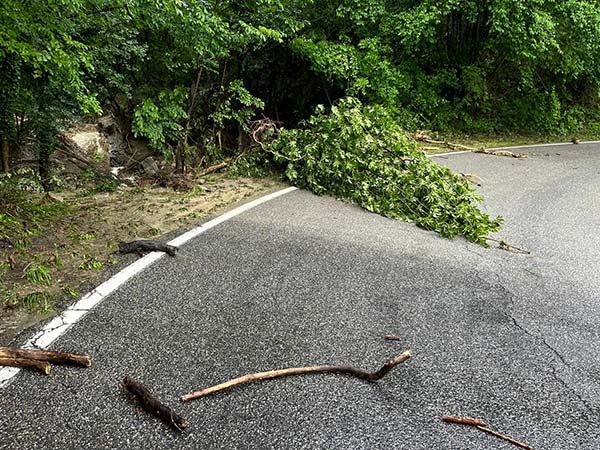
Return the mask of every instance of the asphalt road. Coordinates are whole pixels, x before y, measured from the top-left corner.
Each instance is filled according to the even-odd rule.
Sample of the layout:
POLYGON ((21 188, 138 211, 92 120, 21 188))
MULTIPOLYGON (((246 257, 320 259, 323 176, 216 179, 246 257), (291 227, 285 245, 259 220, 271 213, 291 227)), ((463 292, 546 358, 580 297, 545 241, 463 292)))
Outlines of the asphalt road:
POLYGON ((52 347, 90 353, 96 362, 92 369, 56 368, 51 378, 23 371, 0 392, 0 449, 377 449, 436 450, 513 449, 512 445, 469 427, 442 423, 444 413, 483 418, 495 428, 540 450, 600 449, 600 145, 531 148, 528 160, 466 153, 436 159, 454 169, 482 177, 487 211, 505 216, 506 225, 498 237, 532 252, 530 256, 483 248, 460 239, 449 241, 405 223, 389 220, 332 199, 296 191, 262 205, 212 229, 184 246, 176 258, 164 258, 120 288, 54 343, 52 347), (249 372, 309 364, 336 363, 372 368, 408 347, 413 349, 414 357, 376 384, 338 375, 313 375, 253 384, 182 405, 178 401, 179 395, 249 372), (137 412, 117 386, 125 374, 141 380, 192 423, 187 433, 174 432, 153 417, 137 412), (400 342, 383 340, 385 334, 400 335, 400 342))

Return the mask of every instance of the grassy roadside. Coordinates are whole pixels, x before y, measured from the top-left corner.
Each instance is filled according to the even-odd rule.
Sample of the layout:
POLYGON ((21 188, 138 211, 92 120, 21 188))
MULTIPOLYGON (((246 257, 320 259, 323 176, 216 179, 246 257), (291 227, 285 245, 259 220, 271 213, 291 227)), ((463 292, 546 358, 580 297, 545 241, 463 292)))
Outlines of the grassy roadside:
POLYGON ((139 239, 161 239, 162 235, 193 225, 203 218, 212 215, 245 199, 281 187, 280 183, 272 179, 229 178, 225 175, 212 175, 199 180, 193 189, 187 192, 177 192, 170 188, 152 187, 120 187, 113 192, 87 193, 68 191, 50 195, 15 190, 0 192, 2 203, 0 211, 0 345, 6 344, 22 330, 58 312, 82 294, 82 286, 94 285, 106 277, 112 266, 123 260, 117 252, 117 242, 139 239))

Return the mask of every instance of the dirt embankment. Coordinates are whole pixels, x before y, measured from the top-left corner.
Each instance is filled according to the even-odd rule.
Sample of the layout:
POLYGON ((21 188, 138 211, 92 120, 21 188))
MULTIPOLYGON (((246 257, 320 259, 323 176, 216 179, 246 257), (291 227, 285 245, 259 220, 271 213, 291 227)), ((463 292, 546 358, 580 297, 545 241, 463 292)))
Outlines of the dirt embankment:
POLYGON ((55 219, 43 229, 43 233, 28 240, 26 245, 0 245, 0 258, 6 269, 0 289, 3 298, 0 307, 0 345, 6 345, 25 329, 57 313, 103 279, 116 267, 134 256, 121 257, 117 252, 117 242, 139 239, 158 239, 165 234, 190 227, 202 220, 246 199, 282 187, 281 183, 268 179, 228 178, 222 175, 215 175, 199 181, 191 191, 181 193, 169 188, 153 187, 131 187, 121 186, 114 192, 83 196, 77 192, 61 193, 57 201, 63 201, 66 206, 64 215, 55 219))

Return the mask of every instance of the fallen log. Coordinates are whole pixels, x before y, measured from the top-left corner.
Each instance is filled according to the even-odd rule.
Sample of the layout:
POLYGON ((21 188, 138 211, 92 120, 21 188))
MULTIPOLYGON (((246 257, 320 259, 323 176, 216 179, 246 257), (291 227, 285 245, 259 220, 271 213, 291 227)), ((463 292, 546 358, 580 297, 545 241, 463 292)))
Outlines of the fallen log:
POLYGON ((40 361, 26 358, 12 357, 8 357, 0 356, 0 366, 8 366, 29 369, 36 370, 48 375, 51 373, 51 366, 48 362, 44 361, 40 361))
POLYGON ((481 420, 468 417, 447 416, 443 416, 442 419, 447 422, 473 426, 485 432, 526 450, 533 450, 533 448, 528 445, 514 439, 510 437, 495 431, 489 428, 488 424, 481 420))
POLYGON ((222 162, 214 165, 207 168, 198 174, 199 177, 203 177, 226 167, 229 165, 229 162, 225 161, 222 162))
POLYGON ((23 349, 7 347, 0 347, 0 358, 7 359, 26 359, 62 365, 68 365, 84 367, 90 367, 92 364, 91 358, 86 355, 74 353, 58 351, 37 350, 23 349))
POLYGON ((169 407, 164 405, 157 399, 153 395, 146 386, 126 376, 122 383, 122 387, 132 395, 139 403, 143 410, 159 418, 168 424, 180 431, 183 431, 188 425, 187 421, 169 407))
POLYGON ((344 366, 327 365, 290 368, 250 374, 236 378, 226 382, 184 395, 180 399, 185 402, 219 392, 240 385, 256 381, 297 375, 312 374, 333 373, 350 375, 368 381, 377 381, 382 378, 395 367, 409 359, 413 355, 410 349, 387 361, 379 370, 372 372, 346 365, 344 366))
POLYGON ((136 253, 141 256, 147 252, 157 251, 164 252, 168 254, 173 257, 178 249, 177 247, 162 243, 158 241, 152 240, 138 240, 130 242, 124 242, 122 241, 118 243, 119 251, 121 253, 136 253))

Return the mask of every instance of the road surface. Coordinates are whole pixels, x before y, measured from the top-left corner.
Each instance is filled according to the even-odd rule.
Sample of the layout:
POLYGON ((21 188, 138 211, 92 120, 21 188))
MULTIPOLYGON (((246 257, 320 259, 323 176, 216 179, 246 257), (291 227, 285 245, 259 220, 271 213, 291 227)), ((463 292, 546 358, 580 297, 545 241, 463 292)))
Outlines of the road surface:
POLYGON ((443 423, 440 419, 445 413, 483 418, 495 428, 540 450, 600 449, 600 145, 594 144, 523 149, 531 157, 522 159, 468 153, 435 158, 459 172, 477 174, 482 180, 486 211, 505 216, 505 227, 496 237, 533 252, 522 256, 498 249, 486 249, 460 239, 448 240, 409 224, 380 217, 334 199, 298 190, 263 204, 213 228, 182 247, 176 258, 164 257, 113 293, 56 341, 51 347, 84 352, 95 358, 92 369, 56 368, 50 378, 23 371, 0 391, 0 449, 315 449, 498 450, 516 448, 473 428, 443 423), (245 373, 308 364, 338 363, 373 368, 410 346, 415 356, 376 384, 343 376, 319 375, 283 379, 249 385, 185 404, 177 402, 180 395, 245 373), (135 410, 117 386, 126 374, 140 380, 190 421, 190 430, 182 434, 135 410), (402 341, 384 341, 386 334, 400 335, 402 341))

